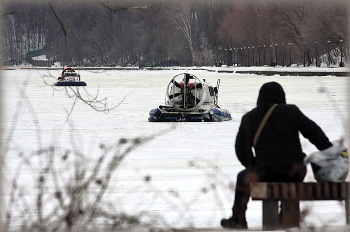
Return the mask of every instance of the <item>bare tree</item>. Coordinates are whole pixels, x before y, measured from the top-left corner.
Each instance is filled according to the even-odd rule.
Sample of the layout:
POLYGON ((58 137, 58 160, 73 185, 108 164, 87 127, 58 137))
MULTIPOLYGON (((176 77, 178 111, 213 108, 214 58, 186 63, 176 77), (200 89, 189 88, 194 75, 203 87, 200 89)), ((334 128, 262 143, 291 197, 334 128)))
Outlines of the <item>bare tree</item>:
MULTIPOLYGON (((319 53, 327 53, 329 48, 335 50, 345 49, 348 42, 348 12, 346 4, 312 0, 308 1, 279 2, 263 1, 252 3, 206 0, 194 1, 182 1, 176 4, 167 2, 145 1, 109 1, 99 0, 89 2, 83 5, 72 2, 52 1, 43 3, 37 6, 23 3, 14 3, 8 4, 4 16, 4 24, 3 51, 5 61, 18 60, 17 54, 23 54, 23 49, 29 50, 39 44, 39 40, 45 42, 44 50, 49 59, 57 60, 70 65, 96 66, 103 65, 111 66, 132 64, 136 65, 141 61, 146 60, 150 57, 156 59, 170 59, 179 60, 182 65, 211 63, 210 56, 220 57, 224 55, 229 61, 231 48, 264 45, 271 49, 264 53, 266 60, 275 60, 277 56, 284 57, 286 49, 282 46, 292 42, 294 62, 301 62, 305 53, 307 61, 311 63, 315 56, 315 41, 318 41, 319 53), (340 40, 344 42, 340 47, 340 40), (329 46, 326 41, 331 41, 329 46), (62 48, 67 45, 67 49, 62 48)), ((160 60, 149 60, 156 62, 160 60)))
POLYGON ((180 10, 175 12, 168 12, 169 16, 178 27, 180 29, 188 43, 189 48, 191 53, 193 65, 195 63, 195 59, 196 51, 194 46, 193 37, 193 31, 192 24, 194 15, 191 11, 191 5, 189 1, 185 1, 187 2, 182 3, 180 7, 180 10))
POLYGON ((103 200, 105 196, 114 173, 128 155, 140 146, 169 131, 167 129, 146 137, 139 137, 131 139, 121 138, 111 145, 100 144, 100 150, 97 159, 91 162, 79 150, 78 145, 74 143, 74 138, 71 139, 71 148, 55 146, 43 147, 29 154, 19 153, 20 162, 14 172, 13 178, 10 182, 10 197, 8 201, 3 230, 12 231, 13 224, 19 224, 22 231, 67 231, 86 230, 97 226, 105 231, 141 226, 146 227, 148 223, 142 223, 141 219, 148 216, 141 212, 134 217, 111 209, 111 203, 106 207, 108 200, 103 200), (34 189, 30 189, 21 182, 21 178, 26 174, 22 172, 25 167, 33 171, 34 189), (27 196, 28 191, 33 191, 33 195, 27 196), (104 222, 102 226, 98 223, 102 220, 104 222), (37 162, 38 158, 42 162, 37 162))

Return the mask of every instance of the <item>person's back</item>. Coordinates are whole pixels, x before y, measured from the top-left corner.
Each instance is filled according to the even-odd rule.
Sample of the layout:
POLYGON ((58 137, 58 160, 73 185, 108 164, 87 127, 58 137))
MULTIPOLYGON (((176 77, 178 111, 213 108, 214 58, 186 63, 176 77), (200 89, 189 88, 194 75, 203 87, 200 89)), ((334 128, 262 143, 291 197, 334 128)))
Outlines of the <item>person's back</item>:
POLYGON ((250 196, 249 182, 253 181, 276 182, 282 181, 287 182, 296 182, 303 181, 306 174, 306 167, 303 162, 305 155, 302 150, 299 136, 299 132, 320 150, 326 149, 332 146, 332 144, 319 126, 303 114, 296 105, 286 104, 285 93, 281 85, 275 82, 270 82, 264 84, 260 89, 256 108, 245 114, 242 119, 236 138, 235 150, 238 159, 246 169, 240 172, 237 177, 236 190, 234 204, 232 209, 233 213, 231 218, 222 220, 221 225, 225 228, 247 228, 245 213, 250 196), (254 148, 255 156, 252 149, 253 145, 253 139, 260 124, 270 107, 275 104, 277 104, 265 124, 258 138, 254 148))
POLYGON ((236 138, 236 156, 244 158, 247 154, 247 146, 251 147, 254 135, 260 123, 268 110, 274 103, 278 104, 267 121, 257 141, 255 148, 255 160, 254 165, 255 169, 261 169, 272 172, 283 173, 292 169, 294 165, 298 165, 303 164, 303 160, 305 156, 302 149, 299 137, 299 132, 320 150, 326 149, 332 145, 326 136, 318 125, 303 114, 296 105, 286 104, 284 89, 277 82, 270 82, 263 85, 260 90, 256 108, 244 115, 242 121, 239 131, 236 138), (249 138, 245 135, 249 133, 249 138))

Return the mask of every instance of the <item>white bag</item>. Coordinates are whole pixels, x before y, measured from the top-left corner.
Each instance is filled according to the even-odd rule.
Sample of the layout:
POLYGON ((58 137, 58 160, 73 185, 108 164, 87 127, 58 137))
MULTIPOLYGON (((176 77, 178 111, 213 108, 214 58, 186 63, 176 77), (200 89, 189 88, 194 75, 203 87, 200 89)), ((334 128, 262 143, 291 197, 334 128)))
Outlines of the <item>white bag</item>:
POLYGON ((315 152, 304 158, 304 163, 306 166, 309 162, 312 168, 315 179, 319 182, 343 182, 346 178, 349 171, 349 158, 347 149, 343 143, 343 139, 333 141, 333 146, 327 149, 321 151, 315 152))

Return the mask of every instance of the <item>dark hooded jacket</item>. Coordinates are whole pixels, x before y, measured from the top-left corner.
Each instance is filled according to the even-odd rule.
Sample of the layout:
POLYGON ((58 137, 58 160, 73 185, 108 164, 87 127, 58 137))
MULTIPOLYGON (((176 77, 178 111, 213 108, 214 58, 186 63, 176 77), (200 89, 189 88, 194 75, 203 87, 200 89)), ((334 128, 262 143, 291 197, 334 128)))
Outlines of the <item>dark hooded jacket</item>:
POLYGON ((299 137, 299 132, 320 150, 329 148, 332 144, 319 126, 313 121, 304 115, 296 105, 286 104, 285 93, 281 85, 276 82, 270 82, 264 84, 260 89, 257 101, 257 107, 253 109, 242 117, 241 124, 236 139, 235 149, 237 157, 244 167, 276 173, 288 173, 296 165, 303 164, 303 160, 305 156, 302 149, 299 137), (255 149, 255 155, 254 157, 252 147, 253 145, 253 138, 258 127, 264 116, 270 107, 274 102, 278 104, 270 116, 263 129, 258 139, 255 149))

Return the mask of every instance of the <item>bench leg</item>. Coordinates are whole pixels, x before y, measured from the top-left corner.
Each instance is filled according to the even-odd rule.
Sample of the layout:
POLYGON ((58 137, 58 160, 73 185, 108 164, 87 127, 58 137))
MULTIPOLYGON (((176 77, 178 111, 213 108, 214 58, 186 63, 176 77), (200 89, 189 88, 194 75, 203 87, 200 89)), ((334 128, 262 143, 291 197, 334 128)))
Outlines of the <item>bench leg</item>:
POLYGON ((346 186, 346 191, 345 206, 346 221, 346 225, 347 223, 349 226, 350 222, 350 185, 348 182, 346 186))
MULTIPOLYGON (((348 224, 350 224, 350 201, 349 199, 345 199, 345 206, 346 220, 346 224, 350 225, 348 224)), ((350 197, 350 195, 346 195, 349 197, 350 197)))
POLYGON ((280 226, 279 224, 280 228, 282 228, 299 227, 300 216, 300 212, 299 201, 297 200, 282 200, 281 203, 280 226))
POLYGON ((263 209, 262 216, 262 220, 263 230, 274 230, 278 228, 279 224, 278 204, 278 201, 276 200, 263 200, 263 204, 262 211, 263 209))

